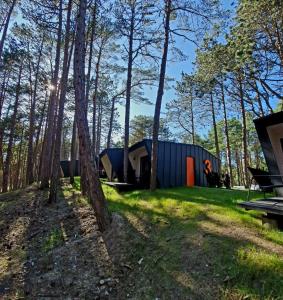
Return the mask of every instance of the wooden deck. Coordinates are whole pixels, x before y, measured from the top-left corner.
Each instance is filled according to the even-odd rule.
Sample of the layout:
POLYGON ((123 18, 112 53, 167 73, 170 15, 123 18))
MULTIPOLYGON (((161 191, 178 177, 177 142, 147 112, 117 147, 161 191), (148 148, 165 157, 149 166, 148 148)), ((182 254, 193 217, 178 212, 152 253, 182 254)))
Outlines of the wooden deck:
POLYGON ((256 201, 249 201, 240 203, 239 205, 247 210, 254 210, 263 211, 269 214, 280 215, 278 216, 283 216, 283 198, 281 197, 271 197, 269 198, 268 198, 256 201))

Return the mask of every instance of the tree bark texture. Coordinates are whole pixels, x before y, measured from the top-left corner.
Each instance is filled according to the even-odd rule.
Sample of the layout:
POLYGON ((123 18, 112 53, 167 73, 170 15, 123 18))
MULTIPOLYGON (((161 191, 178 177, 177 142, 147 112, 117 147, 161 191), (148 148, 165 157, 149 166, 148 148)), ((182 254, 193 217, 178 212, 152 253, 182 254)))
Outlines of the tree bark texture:
POLYGON ((96 213, 97 222, 100 230, 104 232, 110 224, 110 217, 101 184, 97 175, 91 151, 91 142, 89 132, 88 124, 85 112, 86 112, 85 104, 85 74, 84 76, 85 68, 85 20, 87 0, 80 0, 79 5, 79 9, 77 19, 77 27, 75 43, 74 66, 74 76, 75 98, 77 118, 78 134, 81 152, 83 158, 85 163, 84 165, 89 186, 89 190, 88 193, 90 201, 96 213))

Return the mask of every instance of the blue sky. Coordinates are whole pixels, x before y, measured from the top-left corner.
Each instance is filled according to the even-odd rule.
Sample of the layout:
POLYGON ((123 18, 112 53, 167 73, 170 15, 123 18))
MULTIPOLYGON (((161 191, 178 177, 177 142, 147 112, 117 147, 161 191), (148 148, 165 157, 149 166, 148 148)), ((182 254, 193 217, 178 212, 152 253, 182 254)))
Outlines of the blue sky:
MULTIPOLYGON (((195 48, 194 44, 182 40, 178 40, 177 45, 184 53, 189 58, 185 61, 178 62, 168 61, 167 66, 167 77, 171 79, 169 84, 169 88, 164 91, 162 110, 164 114, 164 109, 167 102, 175 98, 175 91, 174 87, 177 81, 181 79, 182 72, 188 73, 192 71, 192 63, 195 57, 195 48)), ((157 87, 151 87, 144 86, 144 92, 146 96, 153 104, 153 105, 143 104, 139 104, 132 102, 131 105, 131 118, 137 115, 146 115, 153 116, 154 112, 154 106, 155 101, 157 92, 157 87)), ((120 105, 119 109, 120 117, 120 122, 124 124, 124 107, 120 105)))
MULTIPOLYGON (((165 90, 164 93, 162 103, 162 109, 161 114, 165 115, 165 109, 166 103, 175 98, 175 91, 174 87, 176 84, 176 82, 180 80, 182 72, 187 73, 192 72, 193 68, 193 63, 195 59, 195 54, 196 46, 191 42, 186 41, 182 38, 177 38, 174 46, 180 49, 187 58, 185 61, 176 62, 168 61, 166 73, 169 78, 173 79, 173 81, 170 81, 170 89, 165 90)), ((154 116, 154 105, 141 104, 137 104, 133 102, 131 104, 131 118, 137 115, 143 115, 154 116)), ((145 87, 144 90, 145 95, 149 98, 151 102, 155 103, 156 95, 157 91, 157 87, 145 87)), ((221 0, 221 3, 224 8, 233 10, 235 3, 234 3, 232 8, 232 3, 237 1, 227 0, 221 0)), ((119 106, 118 110, 120 115, 119 121, 123 126, 124 122, 124 106, 119 106)), ((170 52, 169 54, 169 60, 170 58, 170 52)))
MULTIPOLYGON (((172 57, 172 53, 169 52, 169 59, 167 66, 166 75, 171 79, 169 84, 170 88, 166 89, 164 92, 162 104, 162 109, 161 113, 164 117, 166 103, 175 98, 175 91, 174 87, 177 81, 181 79, 182 72, 187 73, 192 72, 193 68, 193 63, 195 59, 195 54, 196 46, 192 43, 187 41, 180 37, 176 38, 174 47, 178 48, 187 58, 185 61, 174 61, 170 60, 170 57, 172 57)), ((156 86, 151 87, 145 86, 144 89, 145 96, 153 103, 153 105, 143 104, 138 104, 132 101, 131 106, 131 118, 137 115, 144 115, 153 116, 154 112, 154 105, 156 97, 157 90, 156 86)), ((121 135, 123 134, 124 120, 124 114, 125 110, 124 106, 120 105, 118 106, 119 118, 119 122, 122 126, 122 130, 121 135)), ((221 0, 223 7, 231 9, 232 0, 221 0)), ((24 21, 19 13, 15 19, 16 22, 21 23, 24 21)), ((119 140, 121 137, 117 136, 116 140, 119 140)))

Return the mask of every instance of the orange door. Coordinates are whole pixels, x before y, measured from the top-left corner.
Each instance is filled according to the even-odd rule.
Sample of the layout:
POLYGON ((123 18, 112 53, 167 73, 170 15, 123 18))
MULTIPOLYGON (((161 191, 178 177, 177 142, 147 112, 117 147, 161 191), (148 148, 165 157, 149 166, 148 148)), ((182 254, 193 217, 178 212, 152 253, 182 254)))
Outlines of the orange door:
POLYGON ((194 186, 195 182, 195 178, 194 163, 194 158, 192 157, 187 157, 186 160, 187 178, 186 182, 188 187, 190 187, 194 186))

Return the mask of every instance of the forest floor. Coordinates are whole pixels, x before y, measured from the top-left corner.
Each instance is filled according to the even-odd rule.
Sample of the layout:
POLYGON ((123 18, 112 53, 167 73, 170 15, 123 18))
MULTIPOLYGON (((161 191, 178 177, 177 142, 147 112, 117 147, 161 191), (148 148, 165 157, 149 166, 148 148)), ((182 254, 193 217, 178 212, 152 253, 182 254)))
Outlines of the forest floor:
MULTIPOLYGON (((262 227, 259 213, 245 211, 236 204, 246 199, 246 191, 232 191, 221 189, 197 188, 179 188, 159 190, 153 193, 146 191, 135 191, 120 194, 108 186, 103 187, 113 218, 114 225, 111 230, 102 236, 98 231, 91 206, 79 193, 79 178, 73 186, 65 184, 62 188, 58 202, 52 205, 47 205, 47 192, 38 190, 34 185, 24 190, 0 195, 0 299, 172 299, 283 299, 283 233, 275 230, 266 229, 262 227)), ((259 194, 252 194, 256 199, 259 194)))
POLYGON ((62 187, 59 200, 54 205, 47 204, 48 191, 40 191, 34 185, 23 190, 0 195, 0 299, 108 299, 111 294, 115 299, 117 280, 115 276, 113 264, 109 256, 103 239, 97 228, 96 221, 92 208, 88 204, 74 189, 70 194, 71 185, 62 187))

